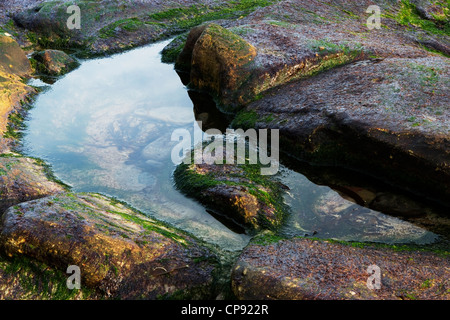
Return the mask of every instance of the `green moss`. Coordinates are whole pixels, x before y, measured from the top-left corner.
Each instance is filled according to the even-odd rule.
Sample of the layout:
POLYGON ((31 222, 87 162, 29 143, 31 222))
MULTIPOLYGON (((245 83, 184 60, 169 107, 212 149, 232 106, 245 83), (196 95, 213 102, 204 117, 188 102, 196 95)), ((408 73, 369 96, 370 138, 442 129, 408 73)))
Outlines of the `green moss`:
POLYGON ((223 19, 230 19, 242 17, 247 15, 255 10, 259 7, 264 7, 272 4, 278 1, 260 0, 245 0, 241 1, 228 1, 216 6, 200 5, 193 5, 184 8, 180 7, 154 13, 148 15, 149 21, 164 22, 172 25, 172 28, 176 28, 185 30, 208 21, 223 19))
POLYGON ((105 39, 113 37, 115 34, 115 30, 118 28, 125 30, 129 32, 133 32, 139 30, 146 24, 137 18, 127 18, 129 19, 124 19, 118 20, 103 28, 99 31, 99 37, 105 39))
POLYGON ((256 124, 260 119, 259 115, 254 111, 252 110, 249 111, 245 109, 239 111, 233 120, 231 124, 231 127, 236 128, 253 128, 257 125, 256 124))
POLYGON ((34 299, 53 300, 88 299, 93 297, 98 299, 99 295, 93 290, 82 286, 80 290, 69 290, 66 283, 68 275, 60 270, 54 269, 43 263, 32 260, 23 256, 15 256, 7 259, 0 257, 0 269, 8 275, 15 279, 20 286, 24 291, 19 299, 26 299, 30 298, 34 299))
POLYGON ((42 167, 47 179, 54 182, 58 184, 62 187, 67 191, 71 191, 71 186, 65 183, 59 179, 57 178, 52 169, 51 165, 48 164, 43 160, 39 158, 33 157, 28 157, 34 160, 36 164, 42 167))
POLYGON ((219 175, 213 172, 209 172, 202 174, 196 173, 191 166, 183 163, 178 166, 174 173, 174 178, 177 188, 190 197, 196 198, 206 205, 212 205, 210 197, 203 197, 202 192, 206 190, 220 185, 245 187, 246 192, 256 197, 259 202, 265 205, 269 208, 273 208, 276 218, 272 220, 268 220, 263 212, 258 212, 258 225, 262 228, 273 230, 278 229, 289 210, 284 201, 283 192, 278 182, 273 177, 261 175, 262 164, 245 164, 235 165, 239 168, 238 172, 228 173, 226 179, 219 175))
POLYGON ((164 236, 174 240, 184 246, 188 246, 188 241, 182 236, 173 232, 169 231, 169 227, 165 226, 161 223, 158 225, 157 223, 142 219, 135 215, 128 214, 123 212, 110 210, 106 210, 111 213, 116 214, 129 221, 131 221, 140 225, 145 229, 149 231, 156 232, 164 236))
POLYGON ((398 13, 394 18, 399 24, 410 27, 411 26, 422 29, 433 34, 446 35, 448 36, 450 33, 450 18, 448 14, 450 5, 447 4, 447 7, 444 7, 444 16, 434 16, 442 23, 437 23, 433 21, 422 18, 419 13, 417 9, 416 5, 407 0, 402 0, 400 9, 398 13))

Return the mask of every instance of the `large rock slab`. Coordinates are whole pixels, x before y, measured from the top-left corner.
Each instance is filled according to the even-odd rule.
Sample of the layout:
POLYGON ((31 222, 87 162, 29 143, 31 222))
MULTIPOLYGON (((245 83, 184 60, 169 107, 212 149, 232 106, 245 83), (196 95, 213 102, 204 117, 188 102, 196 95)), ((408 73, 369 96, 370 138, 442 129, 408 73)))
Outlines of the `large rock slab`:
POLYGON ((217 261, 216 256, 194 239, 181 232, 136 212, 131 209, 104 196, 93 194, 77 194, 67 193, 19 204, 6 211, 2 218, 0 226, 0 248, 7 257, 17 257, 24 256, 49 265, 64 272, 70 264, 80 267, 82 286, 96 289, 106 297, 112 297, 124 299, 152 299, 168 297, 212 298, 214 281, 213 274, 217 261))
POLYGON ((322 71, 357 60, 366 58, 399 57, 411 58, 424 57, 429 54, 423 47, 446 54, 450 44, 449 36, 435 22, 427 21, 418 24, 418 29, 413 31, 404 27, 410 19, 416 19, 416 12, 404 3, 387 3, 383 1, 362 1, 351 3, 347 1, 335 1, 331 3, 323 1, 281 1, 258 10, 244 18, 226 24, 227 32, 217 32, 220 28, 212 24, 192 29, 185 46, 177 60, 176 67, 190 74, 191 85, 200 89, 207 89, 217 97, 222 109, 227 112, 234 112, 247 103, 260 97, 265 90, 296 80, 312 76, 322 71), (377 4, 384 15, 380 29, 370 30, 367 25, 369 15, 366 11, 372 4, 377 4), (229 56, 234 55, 244 58, 251 52, 247 48, 251 48, 252 53, 247 63, 233 63, 229 56), (223 71, 220 87, 214 75, 213 69, 223 71), (210 51, 211 46, 224 49, 212 54, 203 54, 210 51), (214 42, 207 40, 209 33, 214 34, 214 42), (230 46, 229 38, 240 39, 230 46), (235 82, 236 76, 243 81, 235 82))
POLYGON ((10 147, 14 140, 14 128, 10 127, 8 133, 9 115, 20 112, 22 104, 28 100, 36 91, 32 88, 23 83, 23 79, 29 77, 32 72, 31 64, 24 52, 13 38, 0 34, 0 133, 2 137, 0 139, 0 152, 4 152, 9 151, 10 147))
POLYGON ((65 191, 65 186, 51 179, 51 174, 48 167, 43 164, 42 161, 30 158, 15 156, 0 157, 0 215, 8 208, 13 205, 26 201, 40 198, 65 191))
POLYGON ((449 135, 450 113, 447 107, 450 103, 449 68, 448 59, 439 55, 414 59, 388 58, 381 61, 367 60, 330 71, 309 79, 270 91, 265 97, 252 103, 234 119, 233 126, 238 127, 268 128, 280 130, 281 150, 296 157, 320 164, 341 166, 360 171, 415 193, 446 203, 450 194, 449 147, 449 135))
POLYGON ((390 248, 361 247, 321 240, 305 239, 277 240, 268 236, 268 242, 259 244, 255 243, 248 246, 240 256, 232 272, 232 289, 238 298, 244 300, 256 299, 305 300, 373 300, 419 299, 446 300, 450 299, 449 287, 450 261, 448 253, 441 255, 425 252, 398 251, 390 248), (375 280, 370 278, 378 266, 380 273, 380 286, 377 290, 375 280))
POLYGON ((26 77, 31 75, 32 71, 31 65, 29 61, 24 52, 16 41, 11 37, 0 34, 0 68, 3 72, 17 75, 22 77, 26 77))

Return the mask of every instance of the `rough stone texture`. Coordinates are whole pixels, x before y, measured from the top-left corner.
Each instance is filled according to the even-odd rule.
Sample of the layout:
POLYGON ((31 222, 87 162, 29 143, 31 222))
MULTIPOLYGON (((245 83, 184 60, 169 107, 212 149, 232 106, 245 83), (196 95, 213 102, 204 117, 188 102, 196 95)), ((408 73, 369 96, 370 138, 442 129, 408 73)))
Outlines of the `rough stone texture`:
POLYGON ((232 283, 233 291, 239 299, 246 300, 256 299, 307 300, 346 300, 355 299, 370 300, 417 299, 424 300, 428 299, 445 300, 450 299, 449 282, 450 276, 449 257, 425 252, 407 252, 397 251, 387 248, 358 248, 343 244, 307 239, 294 239, 263 245, 253 244, 248 246, 240 256, 232 272, 232 283), (380 268, 381 278, 381 289, 370 290, 367 285, 368 279, 373 273, 367 273, 368 266, 376 265, 380 268))
POLYGON ((74 59, 64 52, 59 50, 54 50, 48 49, 43 51, 35 53, 33 57, 37 62, 37 67, 38 71, 39 71, 52 76, 59 76, 71 71, 79 66, 79 62, 74 59))
POLYGON ((9 151, 11 143, 14 140, 8 136, 4 136, 8 123, 8 118, 11 113, 20 112, 22 103, 28 99, 36 91, 22 82, 22 79, 30 76, 32 72, 30 63, 25 54, 15 40, 8 36, 0 35, 0 136, 0 152, 4 152, 9 151))
MULTIPOLYGON (((449 36, 424 32, 420 29, 415 34, 394 20, 402 4, 383 1, 375 1, 387 18, 383 19, 383 28, 370 31, 365 24, 369 15, 365 12, 374 1, 361 1, 357 2, 339 1, 328 2, 320 1, 280 1, 270 6, 257 10, 251 14, 228 25, 227 29, 240 37, 256 50, 257 54, 249 65, 241 66, 231 63, 231 67, 227 65, 228 50, 218 50, 214 63, 208 62, 209 56, 203 54, 196 58, 196 53, 201 53, 213 44, 208 41, 200 41, 192 45, 194 39, 200 34, 201 28, 193 29, 185 47, 182 52, 182 60, 188 59, 190 51, 194 62, 215 66, 221 60, 226 61, 222 68, 233 69, 233 73, 246 81, 234 87, 234 91, 227 94, 226 89, 227 83, 222 83, 224 89, 219 96, 222 110, 234 112, 266 90, 285 83, 313 75, 319 71, 369 57, 394 57, 415 58, 428 56, 428 52, 422 48, 428 44, 433 44, 429 48, 445 52, 450 46, 449 36)), ((200 88, 209 88, 215 94, 219 91, 211 77, 211 70, 204 67, 205 72, 200 72, 195 67, 191 71, 191 84, 200 88)), ((225 47, 227 42, 219 33, 215 38, 214 46, 222 42, 225 47)), ((232 82, 235 77, 224 77, 232 82)))
MULTIPOLYGON (((240 37, 228 30, 218 25, 210 24, 200 35, 196 42, 192 53, 190 79, 192 85, 201 90, 205 90, 211 92, 220 99, 223 103, 228 105, 234 103, 234 99, 242 100, 238 97, 235 97, 235 92, 239 90, 247 81, 251 73, 249 66, 256 56, 256 49, 240 37), (234 98, 230 101, 230 96, 234 98)), ((199 33, 195 28, 193 32, 195 34, 199 33)))
POLYGON ((259 165, 219 165, 202 162, 201 164, 183 165, 178 166, 174 174, 175 182, 178 188, 186 194, 198 200, 210 209, 231 219, 251 231, 266 229, 276 230, 281 224, 286 213, 283 205, 282 190, 281 185, 266 176, 260 176, 259 165), (259 180, 254 179, 259 176, 259 180))
MULTIPOLYGON (((238 2, 227 2, 212 0, 157 1, 151 0, 137 1, 105 0, 101 1, 101 11, 98 1, 60 1, 39 1, 35 7, 16 7, 9 12, 16 24, 21 28, 32 32, 37 35, 35 42, 46 48, 80 47, 85 55, 102 55, 106 53, 117 52, 159 40, 187 30, 204 21, 225 18, 238 18, 256 9, 257 5, 246 2, 243 6, 238 2), (82 12, 82 28, 78 30, 68 30, 66 23, 70 16, 66 11, 68 6, 76 3, 82 12)), ((258 2, 269 4, 262 1, 258 2)))
POLYGON ((32 69, 29 61, 25 54, 16 41, 12 37, 6 36, 0 34, 0 68, 3 72, 17 75, 18 76, 24 77, 28 76, 32 73, 32 69))
POLYGON ((21 202, 44 197, 53 194, 65 191, 64 187, 56 182, 49 180, 41 163, 34 159, 21 157, 0 157, 0 215, 8 208, 13 205, 17 204, 21 202))
POLYGON ((154 299, 160 297, 177 297, 206 298, 211 297, 215 264, 215 256, 195 240, 184 234, 136 212, 103 196, 92 194, 74 194, 68 193, 22 203, 11 208, 3 215, 0 227, 0 247, 6 256, 25 256, 48 264, 52 267, 65 271, 69 265, 77 265, 81 268, 82 285, 100 290, 105 296, 126 299, 154 299))
POLYGON ((446 58, 438 56, 431 56, 426 58, 410 59, 391 58, 380 61, 369 60, 333 70, 304 81, 287 85, 269 92, 266 97, 249 105, 243 114, 242 121, 238 115, 234 126, 249 126, 243 115, 252 111, 255 122, 250 125, 257 128, 279 128, 282 142, 282 150, 295 156, 318 163, 344 166, 362 171, 409 190, 445 202, 450 193, 449 144, 450 113, 447 107, 450 103, 449 66, 446 58), (259 119, 266 119, 269 115, 274 119, 268 123, 259 119))

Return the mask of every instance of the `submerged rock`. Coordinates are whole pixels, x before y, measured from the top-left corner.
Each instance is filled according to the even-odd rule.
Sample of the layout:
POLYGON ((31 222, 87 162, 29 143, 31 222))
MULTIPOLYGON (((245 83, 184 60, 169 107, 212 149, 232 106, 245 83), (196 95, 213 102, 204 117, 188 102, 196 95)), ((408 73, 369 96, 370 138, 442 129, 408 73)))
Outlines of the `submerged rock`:
POLYGON ((448 253, 441 255, 425 252, 398 251, 387 247, 356 247, 348 244, 319 240, 306 239, 276 240, 267 234, 247 247, 238 259, 232 272, 232 288, 238 299, 245 300, 259 299, 302 300, 394 300, 398 299, 443 300, 450 299, 448 280, 450 276, 448 253), (374 276, 375 270, 379 270, 379 290, 374 276))
POLYGON ((41 51, 34 54, 33 57, 37 63, 36 62, 36 67, 38 71, 52 76, 59 76, 71 71, 79 66, 79 62, 74 59, 64 52, 59 50, 55 50, 47 49, 48 50, 41 51))
POLYGON ((67 193, 19 204, 6 211, 2 218, 0 228, 0 246, 6 257, 19 257, 24 256, 63 271, 71 264, 80 267, 82 286, 94 289, 108 297, 127 299, 150 299, 174 297, 183 298, 212 298, 214 283, 213 273, 217 265, 216 256, 197 241, 189 236, 162 223, 138 213, 112 199, 96 194, 78 194, 67 193))
POLYGON ((40 161, 35 159, 22 157, 11 157, 0 157, 0 215, 8 208, 13 205, 17 204, 21 202, 40 198, 65 191, 65 187, 59 183, 49 179, 49 169, 40 161))

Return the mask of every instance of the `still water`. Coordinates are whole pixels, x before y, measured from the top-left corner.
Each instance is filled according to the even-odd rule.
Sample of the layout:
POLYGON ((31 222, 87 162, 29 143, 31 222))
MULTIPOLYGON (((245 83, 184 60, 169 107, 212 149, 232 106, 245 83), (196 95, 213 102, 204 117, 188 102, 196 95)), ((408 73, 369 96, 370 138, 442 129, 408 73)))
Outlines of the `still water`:
MULTIPOLYGON (((229 250, 241 250, 251 238, 244 233, 230 230, 225 224, 211 215, 197 202, 184 196, 175 188, 172 177, 175 166, 171 160, 171 150, 178 143, 170 141, 174 129, 186 129, 193 133, 196 124, 193 103, 173 66, 161 63, 160 52, 169 41, 165 41, 106 58, 81 61, 81 66, 47 87, 37 98, 27 120, 23 144, 25 153, 43 159, 52 166, 56 176, 79 192, 99 192, 123 200, 144 213, 168 222, 201 238, 208 242, 229 250)), ((287 222, 287 233, 301 235, 314 232, 317 237, 365 241, 430 243, 438 239, 437 235, 409 222, 365 208, 343 198, 329 187, 316 185, 301 174, 283 167, 278 177, 290 189, 285 199, 293 211, 287 222)))

